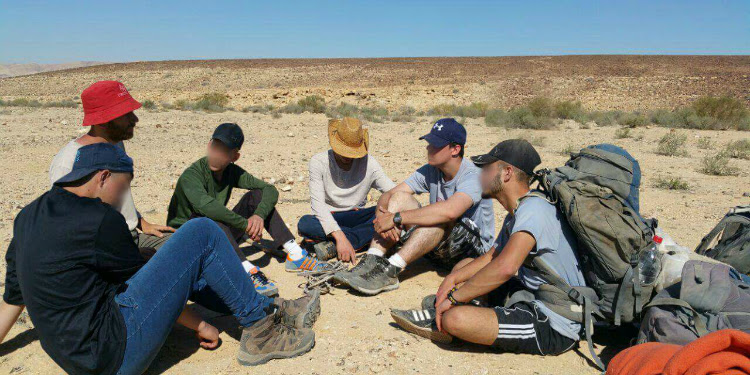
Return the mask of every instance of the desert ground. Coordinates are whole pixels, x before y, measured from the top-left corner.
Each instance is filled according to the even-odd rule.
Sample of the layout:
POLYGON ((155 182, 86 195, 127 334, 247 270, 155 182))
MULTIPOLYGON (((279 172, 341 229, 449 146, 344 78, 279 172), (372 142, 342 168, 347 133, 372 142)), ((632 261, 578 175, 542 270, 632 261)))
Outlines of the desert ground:
MULTIPOLYGON (((230 105, 283 104, 316 93, 332 103, 346 101, 362 105, 374 103, 392 108, 409 105, 421 110, 440 103, 467 104, 478 100, 508 107, 537 95, 580 100, 587 109, 647 109, 682 105, 701 95, 727 95, 750 101, 750 57, 632 57, 609 56, 603 57, 553 57, 480 59, 290 60, 138 63, 105 65, 0 80, 0 99, 31 98, 46 101, 77 98, 86 86, 101 78, 122 80, 136 99, 170 102, 182 98, 193 99, 202 93, 222 91, 230 96, 230 105)), ((417 307, 423 296, 434 292, 445 274, 420 261, 402 273, 400 289, 373 297, 360 297, 340 288, 322 297, 322 313, 315 327, 317 343, 310 353, 293 359, 272 361, 257 368, 243 368, 236 363, 239 333, 232 318, 198 310, 222 331, 222 345, 215 351, 202 350, 189 330, 176 326, 148 373, 192 374, 252 372, 322 374, 332 373, 525 374, 594 374, 585 341, 579 349, 554 358, 489 352, 471 344, 440 346, 399 329, 392 322, 388 309, 417 307)), ((150 221, 164 223, 173 185, 184 168, 202 156, 213 128, 224 121, 240 123, 247 139, 238 164, 258 177, 274 182, 281 191, 277 208, 292 229, 300 217, 310 211, 307 186, 307 162, 313 154, 328 149, 326 114, 305 114, 280 116, 230 111, 219 113, 140 109, 134 138, 125 144, 136 165, 133 193, 138 210, 150 221)), ((655 153, 658 140, 671 129, 653 126, 634 129, 632 138, 616 139, 617 127, 599 127, 564 121, 555 130, 530 130, 487 127, 482 119, 467 119, 467 156, 485 152, 502 139, 522 137, 532 140, 541 154, 543 167, 560 166, 567 158, 563 149, 607 142, 623 146, 639 160, 644 174, 641 192, 641 214, 658 218, 665 231, 681 244, 692 249, 732 206, 750 203, 750 160, 732 159, 731 163, 740 170, 739 176, 711 177, 699 172, 701 159, 734 140, 748 138, 747 132, 682 130, 688 137, 685 156, 662 156, 655 153), (655 188, 656 179, 678 177, 689 183, 689 190, 675 191, 655 188), (698 148, 698 137, 709 137, 715 150, 698 148)), ((40 108, 0 107, 0 159, 7 175, 0 185, 0 254, 4 254, 12 235, 13 217, 26 205, 49 188, 47 170, 52 157, 66 143, 83 132, 81 108, 40 108)), ((433 117, 423 116, 408 122, 370 123, 371 153, 397 183, 425 162, 425 144, 417 138, 429 130, 433 117)), ((0 372, 38 374, 63 372, 42 350, 31 322, 25 314, 0 347, 0 372)), ((299 297, 301 277, 283 271, 283 259, 262 250, 263 244, 246 244, 247 256, 279 284, 282 297, 299 297)), ((625 332, 601 330, 595 336, 597 350, 606 361, 630 343, 625 332)), ((507 213, 495 203, 496 227, 507 213)), ((0 260, 0 281, 4 280, 5 262, 0 260)))

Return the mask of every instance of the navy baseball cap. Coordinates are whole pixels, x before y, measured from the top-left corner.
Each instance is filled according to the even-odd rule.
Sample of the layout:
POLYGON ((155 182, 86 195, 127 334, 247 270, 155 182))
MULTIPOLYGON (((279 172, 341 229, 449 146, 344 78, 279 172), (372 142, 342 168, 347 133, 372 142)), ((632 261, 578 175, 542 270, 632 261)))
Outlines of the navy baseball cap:
POLYGON ((212 138, 220 141, 224 144, 231 149, 240 149, 244 141, 244 136, 240 126, 235 123, 222 123, 217 127, 212 136, 212 138))
POLYGON ((97 143, 84 146, 78 149, 71 172, 57 180, 55 184, 69 183, 80 179, 92 173, 102 170, 108 170, 112 172, 133 173, 133 162, 123 149, 108 143, 97 143))
POLYGON ((451 143, 465 145, 467 135, 464 126, 458 122, 453 118, 443 118, 434 123, 430 132, 418 139, 425 140, 433 147, 441 148, 451 143))

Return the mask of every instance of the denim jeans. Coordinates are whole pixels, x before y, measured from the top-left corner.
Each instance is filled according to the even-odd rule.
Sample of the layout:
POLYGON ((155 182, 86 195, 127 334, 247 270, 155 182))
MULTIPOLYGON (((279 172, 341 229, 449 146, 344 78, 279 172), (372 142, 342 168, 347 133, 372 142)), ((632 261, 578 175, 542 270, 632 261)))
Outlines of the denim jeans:
POLYGON ((228 309, 236 318, 241 326, 249 326, 266 316, 265 310, 272 300, 257 293, 250 278, 246 274, 228 240, 216 223, 207 218, 198 218, 185 223, 156 253, 144 266, 125 283, 127 288, 114 297, 119 306, 127 329, 127 342, 123 361, 119 373, 124 374, 140 374, 145 371, 159 352, 178 317, 185 307, 188 300, 193 299, 206 307, 219 310, 228 309))
MULTIPOLYGON (((375 233, 373 225, 373 221, 375 217, 376 207, 373 206, 368 208, 332 213, 333 217, 355 250, 361 249, 368 245, 372 240, 375 233)), ((327 237, 318 219, 313 215, 304 215, 298 223, 298 235, 317 242, 327 240, 327 237)))

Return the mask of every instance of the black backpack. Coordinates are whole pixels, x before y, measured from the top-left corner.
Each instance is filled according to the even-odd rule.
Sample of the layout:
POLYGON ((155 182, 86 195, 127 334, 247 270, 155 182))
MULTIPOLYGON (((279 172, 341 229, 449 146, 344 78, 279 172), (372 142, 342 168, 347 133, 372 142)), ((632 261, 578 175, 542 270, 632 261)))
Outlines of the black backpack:
POLYGON ((750 275, 750 205, 733 207, 709 234, 704 237, 695 252, 728 264, 743 274, 750 275))

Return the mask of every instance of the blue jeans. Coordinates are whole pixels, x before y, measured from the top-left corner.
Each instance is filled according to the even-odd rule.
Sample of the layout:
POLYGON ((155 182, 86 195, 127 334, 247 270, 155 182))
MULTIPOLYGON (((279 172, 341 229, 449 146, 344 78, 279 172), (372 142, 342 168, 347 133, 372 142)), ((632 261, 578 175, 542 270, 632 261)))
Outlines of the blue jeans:
POLYGON ((143 267, 126 282, 127 289, 115 296, 126 325, 127 339, 124 357, 119 374, 140 374, 144 372, 159 352, 174 324, 190 299, 214 310, 230 310, 241 326, 247 327, 266 316, 265 308, 273 301, 257 293, 251 280, 245 272, 226 236, 216 223, 206 217, 188 221, 169 239, 143 267))
MULTIPOLYGON (((333 217, 355 250, 361 249, 368 245, 372 240, 375 233, 373 225, 373 221, 375 217, 376 207, 332 213, 333 217)), ((317 242, 327 240, 326 234, 319 220, 313 215, 304 215, 298 223, 298 235, 317 242)))

